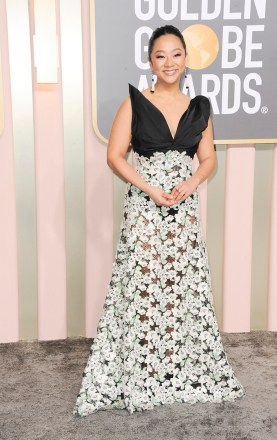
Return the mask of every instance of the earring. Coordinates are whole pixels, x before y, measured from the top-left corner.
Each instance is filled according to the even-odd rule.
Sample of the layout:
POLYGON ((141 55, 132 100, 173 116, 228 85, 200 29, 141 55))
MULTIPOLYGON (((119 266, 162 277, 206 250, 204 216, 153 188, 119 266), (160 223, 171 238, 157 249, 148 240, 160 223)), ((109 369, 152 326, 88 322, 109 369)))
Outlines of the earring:
POLYGON ((151 93, 154 93, 155 91, 154 78, 154 74, 152 71, 152 79, 151 77, 152 84, 151 89, 151 93))
POLYGON ((186 66, 184 71, 185 75, 185 80, 184 82, 187 93, 188 95, 189 91, 189 87, 188 82, 187 75, 186 71, 187 73, 187 69, 186 66))

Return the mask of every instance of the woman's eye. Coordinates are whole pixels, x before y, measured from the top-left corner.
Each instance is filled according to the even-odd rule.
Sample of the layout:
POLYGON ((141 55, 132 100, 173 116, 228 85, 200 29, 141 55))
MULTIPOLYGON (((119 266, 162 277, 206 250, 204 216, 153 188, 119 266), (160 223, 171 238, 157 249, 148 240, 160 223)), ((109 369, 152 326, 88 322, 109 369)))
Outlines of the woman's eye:
MULTIPOLYGON (((161 59, 159 58, 164 58, 164 56, 162 55, 157 55, 157 57, 155 58, 161 59)), ((181 53, 178 53, 174 55, 174 57, 178 57, 181 56, 181 53)))

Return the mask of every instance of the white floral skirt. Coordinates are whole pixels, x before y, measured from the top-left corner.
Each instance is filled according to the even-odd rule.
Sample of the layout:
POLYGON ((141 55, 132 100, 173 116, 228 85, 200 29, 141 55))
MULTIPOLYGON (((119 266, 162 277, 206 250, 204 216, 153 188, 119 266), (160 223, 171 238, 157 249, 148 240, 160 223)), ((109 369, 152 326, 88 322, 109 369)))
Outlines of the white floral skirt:
MULTIPOLYGON (((184 201, 168 207, 156 205, 148 195, 128 182, 125 193, 123 217, 118 245, 102 314, 83 375, 81 386, 72 414, 86 416, 99 410, 126 409, 130 415, 136 411, 147 410, 161 404, 232 401, 243 396, 245 391, 228 362, 222 343, 214 308, 206 244, 202 236, 198 194, 197 190, 184 201)), ((192 160, 184 151, 155 152, 149 159, 134 152, 137 172, 150 183, 161 187, 168 192, 179 182, 192 176, 192 160)))

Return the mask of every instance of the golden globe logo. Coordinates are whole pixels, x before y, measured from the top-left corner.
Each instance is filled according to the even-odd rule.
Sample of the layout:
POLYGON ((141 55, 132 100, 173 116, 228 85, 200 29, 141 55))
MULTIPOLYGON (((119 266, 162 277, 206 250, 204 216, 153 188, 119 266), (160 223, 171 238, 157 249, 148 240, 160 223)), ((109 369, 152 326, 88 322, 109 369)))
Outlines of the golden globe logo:
POLYGON ((218 38, 215 32, 209 27, 201 24, 198 24, 187 27, 182 33, 186 42, 187 50, 187 60, 186 64, 188 68, 195 69, 203 69, 211 65, 215 60, 218 54, 219 50, 219 43, 218 38))

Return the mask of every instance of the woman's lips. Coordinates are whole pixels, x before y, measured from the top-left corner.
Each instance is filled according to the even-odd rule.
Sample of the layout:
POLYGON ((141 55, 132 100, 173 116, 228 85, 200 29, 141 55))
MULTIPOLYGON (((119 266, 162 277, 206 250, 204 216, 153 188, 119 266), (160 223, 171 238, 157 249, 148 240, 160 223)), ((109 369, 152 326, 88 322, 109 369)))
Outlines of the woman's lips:
POLYGON ((178 71, 175 69, 173 70, 164 70, 164 73, 169 76, 175 75, 174 74, 178 71))

